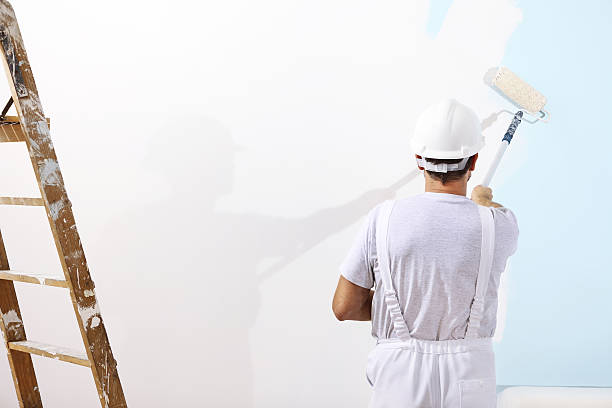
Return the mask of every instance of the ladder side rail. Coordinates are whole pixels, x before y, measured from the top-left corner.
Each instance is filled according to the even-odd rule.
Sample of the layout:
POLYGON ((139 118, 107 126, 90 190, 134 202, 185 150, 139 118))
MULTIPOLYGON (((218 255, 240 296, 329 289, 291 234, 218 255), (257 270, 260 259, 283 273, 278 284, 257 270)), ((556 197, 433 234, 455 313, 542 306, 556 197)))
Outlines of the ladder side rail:
MULTIPOLYGON (((1 312, 0 325, 4 338, 5 345, 7 350, 7 355, 20 407, 31 408, 42 408, 42 402, 32 361, 30 354, 14 350, 9 347, 9 342, 22 341, 27 340, 22 318, 13 281, 0 280, 0 314, 1 312)), ((1 232, 0 233, 0 270, 9 270, 9 264, 1 232)))
POLYGON ((12 8, 6 0, 0 0, 0 40, 3 50, 2 61, 6 70, 13 98, 25 136, 25 140, 45 206, 47 215, 67 284, 70 292, 74 310, 89 360, 102 408, 122 408, 127 406, 117 370, 117 364, 113 355, 97 301, 94 288, 79 235, 53 145, 50 137, 48 124, 45 118, 19 28, 12 8))

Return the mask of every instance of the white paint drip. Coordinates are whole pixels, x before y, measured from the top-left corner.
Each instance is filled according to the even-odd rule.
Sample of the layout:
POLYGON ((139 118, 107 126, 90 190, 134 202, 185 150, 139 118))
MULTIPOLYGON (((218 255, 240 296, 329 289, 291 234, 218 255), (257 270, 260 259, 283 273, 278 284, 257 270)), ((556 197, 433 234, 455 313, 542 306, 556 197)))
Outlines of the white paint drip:
POLYGON ((40 146, 34 140, 30 139, 30 151, 31 155, 36 156, 40 155, 41 154, 40 150, 40 146))
POLYGON ((60 184, 60 171, 59 166, 57 160, 48 158, 44 159, 40 167, 40 175, 42 184, 45 185, 55 186, 60 184))
MULTIPOLYGON (((26 114, 34 115, 39 121, 45 120, 44 116, 42 113, 42 109, 39 97, 35 93, 28 91, 28 96, 20 98, 20 105, 25 117, 26 114)), ((43 138, 47 140, 49 139, 49 133, 45 134, 42 134, 43 138)))
POLYGON ((5 328, 6 326, 7 328, 10 323, 18 323, 19 325, 23 325, 22 321, 17 314, 16 311, 11 309, 11 310, 4 314, 2 316, 4 322, 5 328))
POLYGON ((92 306, 84 308, 79 307, 79 313, 81 317, 82 321, 85 326, 85 328, 89 327, 95 327, 100 324, 98 323, 94 326, 94 321, 93 316, 98 317, 98 321, 99 319, 100 311, 97 302, 92 306))
POLYGON ((105 382, 105 386, 103 389, 103 393, 107 407, 109 403, 109 398, 108 393, 110 385, 108 369, 108 355, 109 354, 105 353, 105 363, 104 361, 105 377, 106 381, 105 382))
POLYGON ((64 205, 63 201, 56 201, 54 202, 49 204, 49 211, 51 216, 53 220, 57 220, 59 213, 63 210, 64 206, 64 205))
POLYGON ((101 322, 101 320, 98 316, 94 316, 92 319, 90 326, 90 328, 94 328, 99 326, 101 322))
POLYGON ((40 120, 36 122, 35 121, 35 125, 39 134, 48 135, 49 133, 49 129, 48 124, 46 120, 40 120))
MULTIPOLYGON (((32 124, 36 131, 40 135, 44 135, 45 139, 47 139, 49 134, 49 129, 48 124, 46 120, 39 120, 32 124)), ((34 139, 30 138, 30 149, 31 153, 35 156, 39 156, 42 154, 40 149, 40 145, 34 139)), ((48 149, 53 150, 53 146, 50 145, 48 149)), ((50 143, 50 138, 49 141, 50 143)))

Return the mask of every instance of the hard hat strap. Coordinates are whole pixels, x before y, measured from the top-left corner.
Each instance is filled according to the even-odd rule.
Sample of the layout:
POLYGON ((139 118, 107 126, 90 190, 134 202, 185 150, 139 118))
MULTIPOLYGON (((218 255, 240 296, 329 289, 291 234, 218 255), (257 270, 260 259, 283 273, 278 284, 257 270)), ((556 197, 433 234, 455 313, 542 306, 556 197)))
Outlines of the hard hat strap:
POLYGON ((450 171, 456 171, 464 169, 470 157, 465 157, 460 162, 456 163, 448 164, 450 163, 444 163, 434 164, 428 161, 424 158, 417 158, 417 164, 425 169, 430 171, 442 173, 446 173, 450 171))

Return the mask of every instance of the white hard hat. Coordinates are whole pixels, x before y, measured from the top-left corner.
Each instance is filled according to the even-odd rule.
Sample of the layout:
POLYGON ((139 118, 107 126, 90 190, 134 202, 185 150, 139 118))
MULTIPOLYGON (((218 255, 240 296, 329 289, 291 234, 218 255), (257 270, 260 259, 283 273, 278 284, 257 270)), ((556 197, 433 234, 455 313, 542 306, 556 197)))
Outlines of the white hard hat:
POLYGON ((470 157, 479 151, 484 145, 484 141, 479 120, 475 112, 471 109, 454 99, 447 99, 428 107, 418 118, 411 144, 414 153, 424 158, 447 159, 457 159, 470 157))

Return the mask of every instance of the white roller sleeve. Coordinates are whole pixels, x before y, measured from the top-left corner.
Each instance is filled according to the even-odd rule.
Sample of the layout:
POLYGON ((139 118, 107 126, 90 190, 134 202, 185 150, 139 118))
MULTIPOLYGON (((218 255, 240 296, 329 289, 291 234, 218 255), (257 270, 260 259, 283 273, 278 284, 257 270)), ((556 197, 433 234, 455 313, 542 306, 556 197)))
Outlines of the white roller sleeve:
POLYGON ((488 187, 495 172, 509 144, 508 140, 503 140, 500 145, 494 158, 481 184, 486 187, 488 187))

